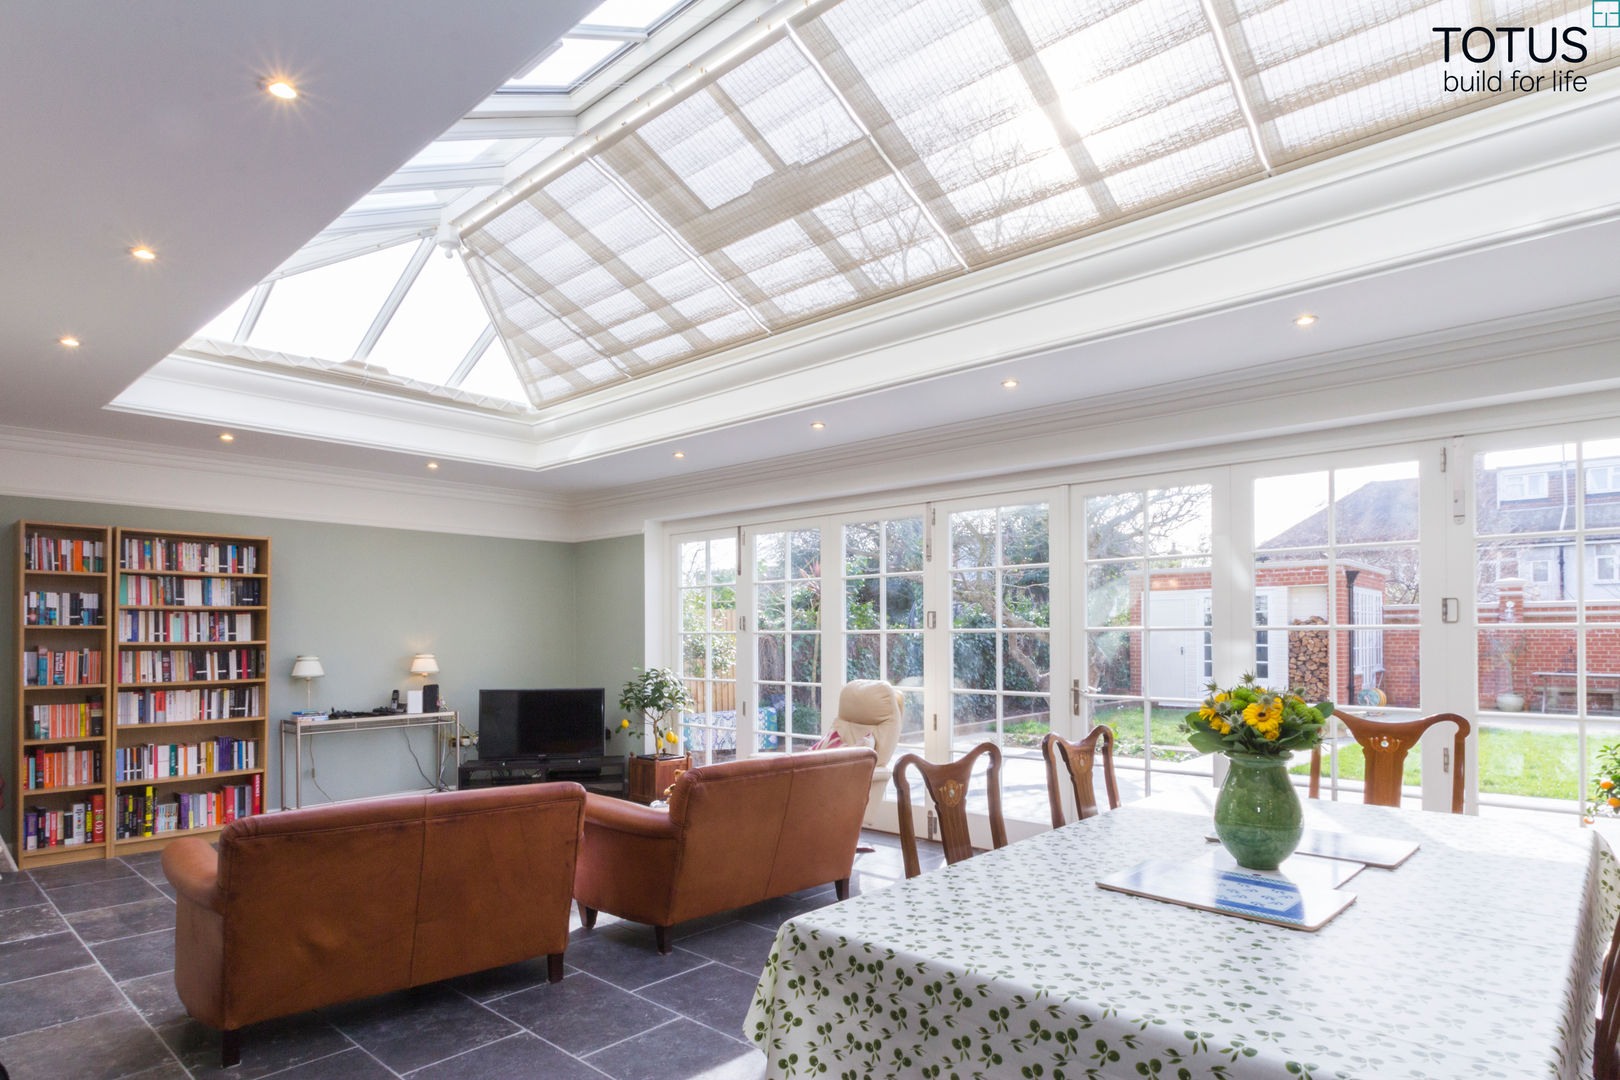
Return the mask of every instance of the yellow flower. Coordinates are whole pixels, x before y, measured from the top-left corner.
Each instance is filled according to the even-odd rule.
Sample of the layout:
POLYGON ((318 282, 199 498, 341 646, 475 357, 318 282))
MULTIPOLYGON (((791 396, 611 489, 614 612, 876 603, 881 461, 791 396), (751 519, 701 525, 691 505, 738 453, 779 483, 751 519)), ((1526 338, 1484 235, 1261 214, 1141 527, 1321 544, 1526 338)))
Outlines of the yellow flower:
POLYGON ((1257 702, 1245 707, 1242 713, 1243 720, 1251 726, 1257 726, 1262 723, 1266 709, 1261 703, 1257 702))
POLYGON ((1216 710, 1210 706, 1204 705, 1198 711, 1199 718, 1206 721, 1212 721, 1218 717, 1216 710))
POLYGON ((1214 704, 1218 705, 1228 700, 1229 695, 1223 691, 1215 694, 1213 700, 1214 704))
POLYGON ((1231 728, 1229 723, 1217 715, 1209 720, 1212 729, 1218 733, 1225 734, 1230 732, 1231 728))

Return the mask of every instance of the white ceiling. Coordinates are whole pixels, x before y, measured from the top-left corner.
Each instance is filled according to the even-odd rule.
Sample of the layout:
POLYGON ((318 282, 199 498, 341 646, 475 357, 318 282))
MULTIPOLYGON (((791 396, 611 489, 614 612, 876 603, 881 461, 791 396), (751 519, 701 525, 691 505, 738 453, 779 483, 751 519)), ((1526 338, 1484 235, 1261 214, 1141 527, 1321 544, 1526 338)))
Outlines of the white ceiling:
MULTIPOLYGON (((104 408, 134 380, 467 111, 591 6, 591 1, 537 5, 532 0, 451 5, 425 0, 346 0, 341 21, 313 0, 247 7, 164 0, 75 18, 68 5, 34 2, 8 7, 8 33, 0 38, 0 93, 6 96, 0 178, 21 255, 0 266, 1 424, 123 439, 218 454, 217 425, 104 408), (304 92, 292 111, 263 95, 255 80, 285 63, 304 92), (135 265, 126 250, 139 241, 159 250, 156 265, 135 265), (80 336, 85 347, 70 353, 54 343, 63 332, 80 336)), ((1575 215, 1575 195, 1549 178, 1506 219, 1484 216, 1458 184, 1455 229, 1472 216, 1475 238, 1442 257, 1380 260, 1326 236, 1338 272, 1306 272, 1279 232, 1272 261, 1299 269, 1294 287, 1256 287, 1240 299, 1135 320, 1076 320, 1043 348, 1016 347, 1017 360, 964 336, 921 347, 933 370, 891 375, 887 359, 867 360, 867 379, 830 376, 818 384, 761 378, 745 409, 718 391, 689 408, 612 414, 613 402, 555 422, 556 457, 517 466, 481 461, 447 420, 445 442, 374 440, 338 414, 293 436, 267 415, 233 415, 231 455, 422 477, 426 453, 442 461, 436 480, 569 495, 669 480, 700 472, 953 425, 1087 400, 1199 378, 1238 377, 1260 365, 1435 335, 1466 336, 1503 317, 1552 317, 1567 306, 1620 297, 1620 193, 1612 189, 1614 154, 1589 166, 1612 177, 1575 215), (593 429, 597 412, 634 436, 593 429), (1308 331, 1291 323, 1305 309, 1322 316, 1308 331), (1011 373, 1022 385, 1008 393, 998 383, 1011 373)), ((830 362, 876 348, 874 334, 900 335, 908 305, 926 312, 929 290, 842 326, 779 345, 830 362)), ((1252 184, 1244 196, 1183 210, 1180 221, 1230 224, 1247 205, 1283 202, 1313 180, 1296 175, 1252 184)), ((1434 195, 1355 163, 1334 181, 1391 208, 1434 195)), ((1475 124, 1480 152, 1507 176, 1517 163, 1561 160, 1523 137, 1491 146, 1491 125, 1475 124)), ((1593 112, 1590 130, 1565 132, 1568 145, 1620 149, 1615 116, 1581 100, 1568 108, 1593 112)), ((1367 162, 1444 142, 1463 119, 1408 137, 1408 145, 1360 152, 1367 162)), ((956 311, 974 302, 955 282, 931 302, 956 311)), ((1544 117, 1524 110, 1491 123, 1528 128, 1544 117)), ((1365 212, 1342 199, 1347 230, 1365 212)), ((705 378, 702 366, 672 375, 671 382, 705 378)), ((1026 273, 1014 264, 987 287, 1026 273)), ((1458 401, 1483 390, 1458 386, 1458 401)))
POLYGON ((86 5, 44 0, 9 0, 0 37, 0 190, 5 193, 9 257, 0 264, 0 359, 7 389, 0 397, 0 423, 171 440, 175 425, 117 423, 100 409, 105 403, 439 134, 576 21, 590 0, 470 0, 452 5, 434 0, 279 0, 273 3, 198 3, 188 0, 86 5), (261 78, 287 74, 301 90, 296 102, 278 102, 260 89, 261 78), (140 265, 127 254, 137 242, 158 251, 156 263, 140 265), (84 346, 69 352, 55 343, 62 334, 76 335, 84 346))

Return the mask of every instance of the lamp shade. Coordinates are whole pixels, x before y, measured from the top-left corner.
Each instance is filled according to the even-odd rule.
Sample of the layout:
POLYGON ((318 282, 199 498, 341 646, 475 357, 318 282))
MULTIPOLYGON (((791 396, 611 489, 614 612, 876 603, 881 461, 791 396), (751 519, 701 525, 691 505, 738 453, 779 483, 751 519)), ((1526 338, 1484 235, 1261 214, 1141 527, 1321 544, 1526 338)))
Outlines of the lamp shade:
POLYGON ((311 679, 324 677, 325 671, 318 656, 306 655, 296 657, 290 676, 294 678, 311 679))
POLYGON ((418 654, 413 657, 410 666, 410 672, 414 675, 430 675, 437 674, 440 669, 436 657, 432 654, 418 654))

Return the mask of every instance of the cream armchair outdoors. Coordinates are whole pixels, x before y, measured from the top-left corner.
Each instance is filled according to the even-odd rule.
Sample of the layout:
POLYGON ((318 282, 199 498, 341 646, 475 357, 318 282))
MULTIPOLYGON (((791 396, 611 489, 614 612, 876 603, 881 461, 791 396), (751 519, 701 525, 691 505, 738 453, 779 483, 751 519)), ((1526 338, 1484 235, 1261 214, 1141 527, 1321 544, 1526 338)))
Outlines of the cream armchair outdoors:
POLYGON ((844 746, 863 746, 868 736, 877 755, 877 766, 873 774, 867 817, 869 823, 874 810, 883 798, 891 775, 888 764, 895 751, 901 726, 901 696, 899 691, 889 683, 877 680, 856 680, 846 684, 840 694, 837 713, 831 725, 844 746))

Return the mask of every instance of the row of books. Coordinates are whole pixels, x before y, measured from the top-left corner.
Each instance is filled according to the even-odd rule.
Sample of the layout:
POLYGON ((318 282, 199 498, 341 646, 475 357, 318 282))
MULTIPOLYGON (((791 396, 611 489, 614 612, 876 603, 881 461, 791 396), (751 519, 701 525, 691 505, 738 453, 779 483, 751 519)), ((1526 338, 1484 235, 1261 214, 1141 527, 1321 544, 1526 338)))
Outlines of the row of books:
POLYGON ((105 545, 103 541, 79 540, 33 534, 26 537, 24 547, 24 569, 32 571, 104 572, 106 568, 105 559, 105 545))
POLYGON ((30 748, 24 750, 23 770, 25 790, 32 791, 103 782, 100 748, 81 749, 71 744, 60 749, 30 748))
POLYGON ((95 626, 102 625, 101 596, 94 592, 64 592, 29 590, 24 596, 24 621, 26 626, 64 626, 68 625, 95 626))
POLYGON ((224 825, 238 819, 263 813, 262 774, 251 777, 251 783, 224 786, 214 792, 200 793, 176 793, 161 802, 151 787, 119 796, 114 805, 115 837, 119 839, 147 837, 180 830, 224 825))
POLYGON ((61 810, 29 807, 23 811, 22 849, 26 851, 105 842, 105 795, 98 793, 81 802, 76 802, 61 810))
POLYGON ((202 643, 248 641, 254 640, 254 615, 250 613, 203 613, 160 611, 125 611, 118 614, 118 641, 125 643, 162 643, 173 642, 202 643))
POLYGON ((156 605, 200 607, 209 606, 219 607, 261 604, 262 581, 257 579, 160 577, 125 574, 120 577, 118 590, 120 603, 127 605, 156 605))
POLYGON ((229 719, 263 715, 261 686, 176 690, 127 691, 118 693, 116 701, 116 716, 118 725, 182 722, 209 719, 229 719))
POLYGON ((29 739, 56 739, 103 735, 104 712, 101 699, 86 702, 39 704, 29 707, 25 714, 27 722, 24 738, 29 739))
POLYGON ((258 741, 220 737, 193 743, 152 744, 118 747, 115 756, 115 781, 145 780, 204 775, 224 771, 257 768, 258 741))
POLYGON ((198 651, 186 650, 147 650, 125 651, 119 654, 119 682, 124 683, 150 683, 259 678, 263 673, 263 650, 255 648, 198 651))
POLYGON ((104 680, 102 670, 102 654, 100 650, 87 649, 56 651, 45 648, 28 648, 23 652, 23 677, 26 686, 70 686, 88 684, 101 684, 104 680))
POLYGON ((259 562, 258 546, 235 543, 181 541, 156 538, 126 537, 122 538, 119 567, 128 570, 234 573, 257 573, 259 562))

